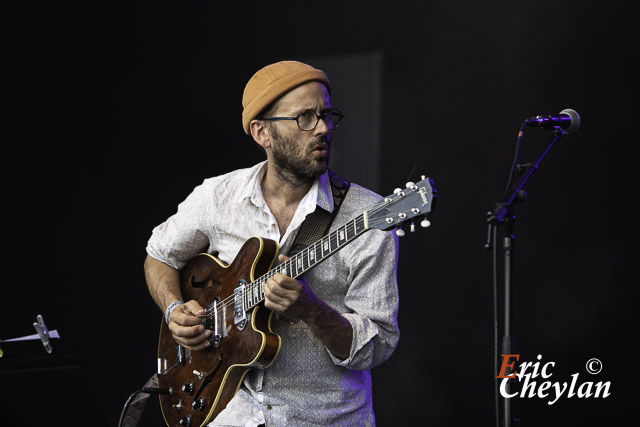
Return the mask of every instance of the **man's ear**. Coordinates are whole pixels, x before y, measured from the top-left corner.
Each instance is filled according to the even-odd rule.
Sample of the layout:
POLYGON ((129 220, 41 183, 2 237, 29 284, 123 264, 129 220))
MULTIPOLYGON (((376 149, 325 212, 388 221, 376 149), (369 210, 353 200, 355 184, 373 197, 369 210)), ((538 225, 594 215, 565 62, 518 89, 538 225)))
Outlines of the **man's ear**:
POLYGON ((258 120, 252 120, 250 123, 250 131, 253 138, 259 145, 265 149, 271 147, 271 141, 269 129, 265 125, 264 121, 258 120))

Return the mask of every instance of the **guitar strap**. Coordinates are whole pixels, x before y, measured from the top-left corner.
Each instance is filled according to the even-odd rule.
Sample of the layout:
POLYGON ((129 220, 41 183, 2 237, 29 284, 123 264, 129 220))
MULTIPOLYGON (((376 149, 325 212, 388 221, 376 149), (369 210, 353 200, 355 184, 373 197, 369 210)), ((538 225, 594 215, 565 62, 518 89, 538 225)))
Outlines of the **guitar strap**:
POLYGON ((317 205, 315 211, 308 215, 302 224, 290 249, 288 255, 290 257, 301 251, 306 247, 314 243, 327 233, 350 187, 350 182, 341 177, 333 171, 328 170, 329 179, 334 202, 334 209, 332 213, 325 210, 317 205))

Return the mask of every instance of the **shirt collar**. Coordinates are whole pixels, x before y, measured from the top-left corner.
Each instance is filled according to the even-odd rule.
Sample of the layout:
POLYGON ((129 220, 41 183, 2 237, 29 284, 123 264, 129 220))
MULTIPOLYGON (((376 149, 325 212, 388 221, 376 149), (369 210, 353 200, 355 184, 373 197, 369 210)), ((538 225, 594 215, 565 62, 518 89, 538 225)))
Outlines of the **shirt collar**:
MULTIPOLYGON (((248 198, 256 206, 262 208, 266 207, 266 203, 263 196, 261 188, 261 183, 267 168, 267 161, 265 160, 254 167, 245 186, 244 185, 239 193, 240 200, 244 200, 248 198)), ((327 170, 318 178, 317 178, 307 194, 304 198, 310 203, 315 203, 316 205, 329 212, 333 212, 334 207, 334 203, 329 176, 327 170)))

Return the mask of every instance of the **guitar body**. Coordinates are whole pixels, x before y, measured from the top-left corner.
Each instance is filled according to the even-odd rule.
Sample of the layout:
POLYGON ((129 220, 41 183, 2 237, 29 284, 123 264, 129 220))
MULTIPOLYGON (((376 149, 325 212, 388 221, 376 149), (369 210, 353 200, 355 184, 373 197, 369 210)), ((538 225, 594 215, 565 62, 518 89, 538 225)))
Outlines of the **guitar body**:
MULTIPOLYGON (((173 389, 170 395, 160 395, 160 404, 165 421, 170 426, 188 425, 193 426, 203 426, 212 421, 226 406, 236 393, 246 373, 253 367, 265 368, 274 361, 280 349, 280 337, 271 331, 270 324, 272 313, 261 304, 248 311, 245 324, 237 325, 234 321, 234 290, 240 283, 250 283, 270 269, 278 251, 278 244, 271 240, 254 237, 246 241, 233 262, 229 266, 210 254, 201 254, 192 259, 181 271, 181 287, 184 300, 197 300, 202 307, 212 312, 215 303, 219 313, 218 317, 219 345, 212 345, 203 350, 191 351, 178 346, 163 319, 160 331, 158 351, 158 373, 159 387, 173 389)), ((205 328, 213 330, 212 324, 206 324, 205 328)))

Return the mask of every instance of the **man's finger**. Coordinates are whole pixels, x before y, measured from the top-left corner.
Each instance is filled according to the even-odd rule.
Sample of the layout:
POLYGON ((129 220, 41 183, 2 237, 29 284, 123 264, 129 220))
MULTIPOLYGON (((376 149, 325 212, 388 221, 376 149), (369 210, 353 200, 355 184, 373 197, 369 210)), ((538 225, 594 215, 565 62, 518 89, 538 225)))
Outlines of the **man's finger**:
POLYGON ((300 288, 300 284, 296 280, 276 272, 273 277, 269 279, 274 281, 279 287, 289 290, 296 290, 300 288))
POLYGON ((287 291, 283 289, 278 287, 279 286, 272 281, 267 281, 265 288, 265 295, 268 302, 274 303, 280 305, 284 305, 288 301, 287 296, 287 291))
POLYGON ((185 310, 186 310, 193 315, 202 314, 205 312, 204 308, 200 306, 200 305, 197 301, 193 300, 189 300, 183 305, 185 310))
POLYGON ((203 325, 184 326, 172 320, 169 325, 169 329, 174 336, 181 337, 195 337, 206 332, 203 325))
POLYGON ((279 254, 278 257, 279 262, 284 262, 289 259, 289 257, 283 254, 279 254))
POLYGON ((206 348, 211 344, 206 340, 206 336, 204 334, 197 337, 192 338, 178 337, 174 337, 177 343, 186 348, 190 350, 200 350, 206 348))
POLYGON ((204 310, 196 301, 192 300, 186 303, 179 306, 174 309, 170 317, 170 321, 174 321, 179 325, 187 326, 194 325, 198 325, 201 323, 201 319, 196 316, 199 314, 204 314, 204 310))

